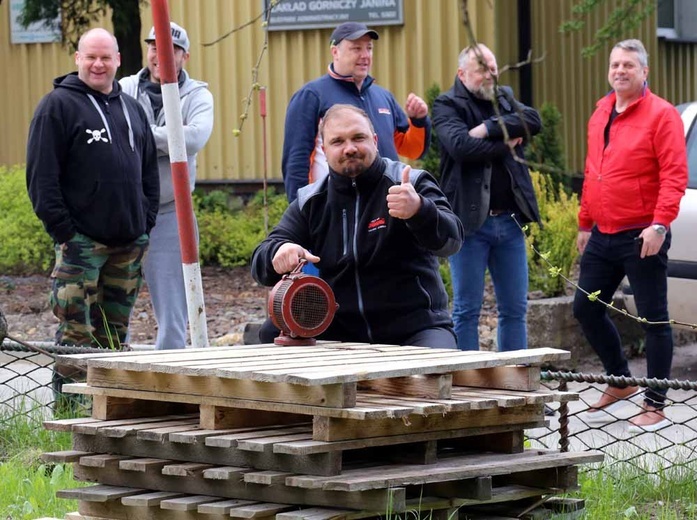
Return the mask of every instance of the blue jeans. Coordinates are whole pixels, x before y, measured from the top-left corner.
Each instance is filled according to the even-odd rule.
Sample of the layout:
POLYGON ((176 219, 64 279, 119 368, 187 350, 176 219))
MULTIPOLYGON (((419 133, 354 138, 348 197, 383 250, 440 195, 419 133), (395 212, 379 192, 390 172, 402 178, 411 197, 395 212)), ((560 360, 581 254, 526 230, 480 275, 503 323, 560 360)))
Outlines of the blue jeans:
POLYGON ((497 342, 499 351, 509 351, 527 348, 527 327, 526 322, 528 278, 525 237, 521 229, 509 213, 496 216, 489 216, 480 229, 470 236, 466 236, 461 250, 449 258, 453 290, 453 318, 459 350, 479 350, 478 324, 483 300, 485 273, 488 267, 493 282, 497 301, 498 317, 497 342))
MULTIPOLYGON (((600 291, 598 298, 609 303, 622 280, 626 274, 634 295, 638 315, 650 321, 665 321, 669 320, 667 304, 667 253, 672 238, 669 232, 658 254, 640 259, 635 238, 642 232, 638 229, 612 234, 604 234, 594 228, 581 260, 579 286, 590 293, 600 291)), ((620 336, 604 305, 589 300, 585 294, 578 290, 575 295, 573 311, 575 317, 580 323, 585 336, 599 357, 608 375, 631 376, 627 361, 624 355, 620 336)), ((670 377, 673 348, 672 331, 670 325, 642 325, 646 334, 647 377, 661 379, 670 377)), ((646 402, 652 406, 663 407, 666 391, 649 389, 646 393, 646 402)))

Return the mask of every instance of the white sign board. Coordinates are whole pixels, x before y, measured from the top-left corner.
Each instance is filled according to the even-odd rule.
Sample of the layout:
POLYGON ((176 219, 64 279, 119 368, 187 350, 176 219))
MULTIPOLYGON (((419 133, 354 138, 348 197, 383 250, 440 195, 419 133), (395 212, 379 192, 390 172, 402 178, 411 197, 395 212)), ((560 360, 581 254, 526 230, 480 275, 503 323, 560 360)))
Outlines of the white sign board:
POLYGON ((32 23, 28 27, 24 27, 19 21, 20 15, 24 7, 25 0, 10 0, 10 22, 11 44, 41 43, 61 42, 60 24, 60 17, 48 24, 41 22, 32 23))

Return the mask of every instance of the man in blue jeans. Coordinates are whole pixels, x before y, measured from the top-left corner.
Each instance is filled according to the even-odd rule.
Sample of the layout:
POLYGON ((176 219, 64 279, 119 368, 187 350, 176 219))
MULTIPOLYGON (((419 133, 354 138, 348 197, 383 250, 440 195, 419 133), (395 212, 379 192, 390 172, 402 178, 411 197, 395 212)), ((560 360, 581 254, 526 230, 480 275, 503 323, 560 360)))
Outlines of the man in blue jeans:
MULTIPOLYGON (((667 307, 667 254, 671 240, 669 226, 678 214, 680 201, 686 189, 688 176, 684 129, 679 113, 671 104, 652 93, 647 86, 648 58, 645 48, 639 40, 625 40, 615 45, 610 55, 608 78, 612 91, 597 103, 597 107, 588 124, 588 143, 579 221, 578 248, 582 254, 579 284, 574 303, 574 315, 581 325, 587 339, 600 358, 608 375, 632 377, 622 350, 621 339, 603 304, 589 299, 586 293, 597 293, 602 302, 610 302, 625 274, 633 291, 639 316, 645 319, 647 372, 649 378, 669 379, 672 360, 673 342, 667 307)), ((655 431, 671 424, 664 412, 666 390, 650 388, 646 393, 641 413, 630 420, 629 432, 655 431)), ((598 401, 591 405, 586 415, 587 422, 602 422, 615 419, 608 414, 639 393, 639 388, 632 386, 609 386, 598 401)))
POLYGON ((479 350, 478 326, 484 291, 485 273, 488 267, 494 284, 499 315, 497 341, 500 352, 527 348, 527 327, 526 323, 528 276, 525 237, 517 222, 539 222, 539 212, 528 168, 523 163, 523 140, 539 132, 541 124, 537 111, 516 101, 510 88, 498 86, 495 81, 498 72, 495 56, 485 45, 463 49, 459 57, 458 70, 453 87, 434 101, 433 118, 441 148, 441 186, 463 224, 466 237, 459 252, 450 257, 453 292, 453 317, 459 348, 463 350, 479 350))

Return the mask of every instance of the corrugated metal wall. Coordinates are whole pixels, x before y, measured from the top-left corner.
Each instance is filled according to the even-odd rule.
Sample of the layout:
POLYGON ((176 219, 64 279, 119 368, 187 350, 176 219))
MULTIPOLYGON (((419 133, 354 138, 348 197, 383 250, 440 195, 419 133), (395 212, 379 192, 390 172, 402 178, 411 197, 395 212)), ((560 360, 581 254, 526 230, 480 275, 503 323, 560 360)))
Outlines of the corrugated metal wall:
MULTIPOLYGON (((598 99, 608 92, 610 87, 607 80, 608 60, 612 45, 607 46, 591 58, 581 58, 581 49, 591 44, 593 36, 619 2, 610 0, 601 4, 582 31, 570 34, 561 35, 558 29, 561 22, 571 18, 572 0, 533 0, 533 53, 538 56, 545 55, 544 61, 534 67, 533 79, 534 89, 534 104, 538 107, 546 101, 555 103, 563 115, 563 128, 569 169, 582 173, 586 146, 586 124, 598 99)), ((633 32, 623 37, 641 39, 649 52, 649 81, 652 91, 674 103, 697 99, 696 79, 697 49, 696 44, 659 42, 656 36, 655 14, 648 18, 633 32)))
MULTIPOLYGON (((262 179, 264 166, 262 123, 258 110, 258 95, 254 94, 249 116, 239 137, 232 137, 243 111, 243 102, 252 84, 252 70, 264 45, 264 30, 259 21, 212 46, 205 46, 239 25, 244 24, 261 14, 262 0, 169 0, 170 17, 187 28, 191 41, 191 57, 187 69, 193 77, 208 82, 216 103, 214 132, 207 146, 199 156, 199 179, 249 181, 262 179)), ((377 27, 381 37, 375 48, 373 74, 380 84, 391 90, 399 101, 405 100, 410 90, 422 95, 436 81, 443 88, 449 87, 455 74, 458 54, 467 41, 458 0, 404 0, 404 26, 377 27)), ((24 162, 27 129, 34 109, 40 98, 50 89, 53 78, 74 69, 73 56, 56 44, 9 45, 9 35, 0 40, 0 65, 6 73, 1 80, 4 94, 0 99, 0 115, 4 129, 0 138, 0 164, 24 162)), ((293 92, 306 82, 324 73, 331 58, 328 43, 331 29, 296 31, 274 31, 269 33, 269 46, 260 66, 258 84, 267 86, 268 114, 267 121, 268 177, 280 179, 280 163, 286 105, 293 92)), ((494 15, 488 0, 476 0, 470 7, 470 16, 478 28, 477 35, 484 41, 494 41, 494 15)), ((5 1, 0 8, 0 27, 8 28, 8 5, 5 1)), ((146 8, 142 17, 144 37, 152 23, 151 13, 146 8)))
MULTIPOLYGON (((262 178, 264 166, 262 125, 256 93, 241 136, 233 137, 252 83, 252 71, 264 43, 264 30, 259 22, 242 29, 213 46, 203 46, 261 14, 262 0, 169 0, 171 18, 187 28, 192 42, 190 61, 187 68, 193 77, 208 81, 216 102, 214 134, 200 157, 199 177, 208 180, 254 181, 262 178)), ((606 78, 609 47, 590 59, 580 57, 581 48, 589 44, 595 31, 618 1, 610 0, 601 6, 583 32, 562 36, 558 30, 559 24, 570 17, 573 0, 532 0, 533 57, 545 56, 533 69, 533 93, 535 107, 547 100, 556 104, 562 113, 569 168, 581 172, 585 150, 585 125, 597 99, 609 89, 606 78)), ((375 47, 373 75, 402 102, 411 90, 423 96, 433 82, 449 89, 455 75, 458 53, 469 41, 463 24, 460 0, 404 0, 404 26, 377 27, 381 36, 375 47)), ((72 55, 56 44, 10 45, 9 39, 8 1, 0 5, 0 89, 0 165, 24 162, 26 135, 31 115, 41 96, 50 90, 52 79, 75 68, 72 55)), ((269 177, 279 179, 285 108, 290 97, 302 84, 324 73, 330 60, 328 41, 331 29, 269 32, 269 46, 260 66, 258 83, 267 86, 268 107, 267 132, 269 177)), ((650 54, 650 78, 653 90, 674 103, 697 99, 696 80, 697 51, 695 44, 658 42, 655 36, 655 20, 652 16, 632 36, 642 38, 650 54)), ((500 67, 518 62, 517 0, 469 0, 469 9, 477 40, 487 43, 496 52, 500 67)), ((500 79, 517 89, 518 73, 511 70, 500 79)), ((143 37, 151 27, 151 14, 148 8, 143 13, 143 37)))

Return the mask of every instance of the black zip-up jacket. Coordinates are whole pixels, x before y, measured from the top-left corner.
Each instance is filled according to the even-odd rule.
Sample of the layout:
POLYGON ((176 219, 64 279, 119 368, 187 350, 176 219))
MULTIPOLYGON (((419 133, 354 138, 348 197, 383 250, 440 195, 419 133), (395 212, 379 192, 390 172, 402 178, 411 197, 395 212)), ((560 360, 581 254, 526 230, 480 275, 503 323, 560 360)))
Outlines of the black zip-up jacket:
MULTIPOLYGON (((510 176, 514 199, 522 215, 518 218, 523 222, 539 222, 540 218, 534 190, 527 166, 514 158, 508 145, 504 140, 503 131, 496 115, 484 121, 469 92, 457 76, 452 88, 438 97, 434 102, 432 112, 434 126, 437 132, 440 148, 440 183, 455 212, 462 221, 466 236, 474 233, 481 227, 488 215, 491 190, 492 163, 500 160, 510 176), (490 135, 484 139, 470 137, 468 131, 484 122, 490 135)), ((499 87, 497 95, 497 101, 502 121, 505 125, 509 138, 527 137, 537 134, 541 128, 541 121, 537 111, 515 100, 510 87, 499 87)), ((523 158, 523 145, 517 145, 514 150, 517 157, 523 158)))
POLYGON ((135 99, 121 94, 121 87, 115 81, 112 92, 106 95, 91 89, 73 73, 54 80, 54 90, 45 96, 36 109, 30 128, 27 149, 27 187, 35 212, 55 242, 62 244, 78 232, 100 243, 111 246, 126 245, 154 227, 159 203, 159 177, 155 144, 145 113, 135 99))
POLYGON ((424 170, 411 170, 410 180, 422 201, 421 209, 412 218, 405 220, 391 217, 388 212, 386 198, 389 188, 401 182, 402 163, 378 157, 369 169, 354 179, 340 175, 330 169, 329 177, 298 190, 298 198, 288 207, 279 224, 255 250, 252 262, 252 275, 260 283, 271 287, 282 278, 273 269, 272 260, 280 245, 290 242, 306 248, 321 259, 317 265, 321 276, 333 289, 339 307, 332 324, 320 338, 344 341, 396 344, 422 330, 435 326, 452 327, 447 296, 439 271, 438 257, 446 257, 458 251, 462 245, 463 229, 434 178, 424 170))

